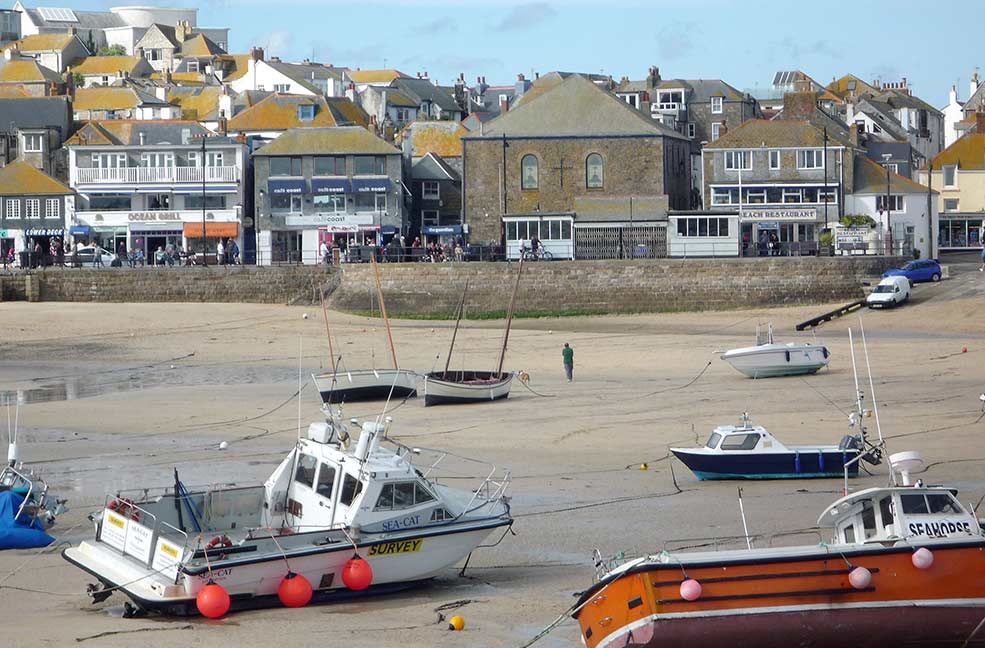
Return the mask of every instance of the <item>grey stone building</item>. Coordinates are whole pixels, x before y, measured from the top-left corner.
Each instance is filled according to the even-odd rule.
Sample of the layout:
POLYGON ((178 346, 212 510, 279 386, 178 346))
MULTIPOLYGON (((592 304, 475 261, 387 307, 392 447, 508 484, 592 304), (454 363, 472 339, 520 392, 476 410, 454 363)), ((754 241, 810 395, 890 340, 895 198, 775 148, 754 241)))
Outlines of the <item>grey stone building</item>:
POLYGON ((411 241, 420 236, 423 243, 434 241, 448 242, 463 236, 461 216, 462 198, 462 179, 458 170, 438 154, 430 152, 411 164, 410 177, 410 188, 412 204, 408 221, 407 238, 411 241))
POLYGON ((12 249, 19 263, 21 252, 32 252, 37 244, 43 256, 30 258, 27 263, 32 265, 39 262, 62 241, 65 235, 66 216, 74 212, 75 194, 70 188, 24 161, 17 161, 0 168, 0 250, 1 258, 5 263, 12 249))
POLYGON ((317 263, 322 261, 321 245, 361 245, 388 241, 400 233, 404 223, 404 188, 401 151, 360 126, 330 128, 291 129, 254 153, 254 194, 259 232, 258 245, 260 263, 317 263))
POLYGON ((21 160, 47 174, 64 181, 68 178, 67 156, 61 146, 71 133, 72 123, 72 105, 69 97, 65 96, 0 99, 0 164, 7 164, 17 159, 21 160))

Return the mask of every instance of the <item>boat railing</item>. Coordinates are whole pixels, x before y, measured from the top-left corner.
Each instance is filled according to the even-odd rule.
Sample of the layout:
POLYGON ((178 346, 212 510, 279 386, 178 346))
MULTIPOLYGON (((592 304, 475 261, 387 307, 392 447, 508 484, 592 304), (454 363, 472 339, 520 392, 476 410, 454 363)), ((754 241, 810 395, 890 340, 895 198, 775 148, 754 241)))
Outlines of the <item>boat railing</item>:
POLYGON ((35 475, 25 475, 12 466, 7 465, 0 473, 0 486, 13 490, 26 488, 26 492, 17 494, 24 496, 14 519, 20 518, 28 506, 36 506, 32 520, 36 518, 38 512, 43 506, 47 495, 48 485, 43 479, 35 475), (40 497, 34 498, 36 491, 36 482, 40 482, 40 497))
POLYGON ((506 470, 501 477, 496 478, 497 469, 494 465, 491 470, 481 484, 473 492, 472 496, 464 509, 463 514, 476 510, 492 502, 499 500, 505 493, 511 480, 511 472, 506 470), (473 506, 478 499, 483 502, 474 508, 473 506))
POLYGON ((146 509, 139 506, 130 499, 117 495, 107 497, 96 531, 96 540, 120 552, 137 560, 148 568, 176 579, 179 566, 187 553, 188 545, 187 533, 162 520, 146 509))

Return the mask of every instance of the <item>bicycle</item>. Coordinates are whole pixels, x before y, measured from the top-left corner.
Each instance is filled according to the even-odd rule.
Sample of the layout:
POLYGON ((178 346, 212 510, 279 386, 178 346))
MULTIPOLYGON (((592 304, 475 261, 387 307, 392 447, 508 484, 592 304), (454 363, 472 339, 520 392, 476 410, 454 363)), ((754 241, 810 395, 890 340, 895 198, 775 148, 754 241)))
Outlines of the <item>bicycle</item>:
POLYGON ((522 257, 523 261, 549 261, 553 260, 553 254, 549 251, 542 247, 538 247, 537 250, 524 249, 522 257))

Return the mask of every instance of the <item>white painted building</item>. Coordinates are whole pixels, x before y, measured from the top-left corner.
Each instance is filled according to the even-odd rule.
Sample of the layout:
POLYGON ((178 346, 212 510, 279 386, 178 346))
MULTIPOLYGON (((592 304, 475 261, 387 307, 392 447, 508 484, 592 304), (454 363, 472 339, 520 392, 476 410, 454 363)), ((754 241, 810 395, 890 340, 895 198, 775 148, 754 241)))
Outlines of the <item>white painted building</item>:
MULTIPOLYGON (((949 95, 949 100, 947 106, 942 109, 945 125, 945 148, 948 147, 958 139, 962 133, 958 132, 957 127, 958 123, 964 119, 963 104, 958 101, 957 95, 956 86, 952 86, 949 95)), ((972 85, 977 85, 976 81, 972 80, 972 85)))
POLYGON ((676 258, 717 257, 739 257, 739 222, 738 211, 696 211, 678 213, 672 212, 668 215, 669 223, 667 234, 668 257, 676 258))

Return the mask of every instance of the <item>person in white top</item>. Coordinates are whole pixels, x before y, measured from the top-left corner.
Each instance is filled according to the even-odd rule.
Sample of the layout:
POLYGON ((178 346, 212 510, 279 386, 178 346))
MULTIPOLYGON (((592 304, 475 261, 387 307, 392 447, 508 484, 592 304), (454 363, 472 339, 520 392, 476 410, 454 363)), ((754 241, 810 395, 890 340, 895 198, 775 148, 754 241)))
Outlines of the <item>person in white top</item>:
POLYGON ((319 254, 323 263, 327 265, 330 263, 329 254, 329 249, 326 242, 323 240, 319 247, 319 254))
POLYGON ((221 238, 217 242, 217 264, 225 264, 225 247, 221 238))

